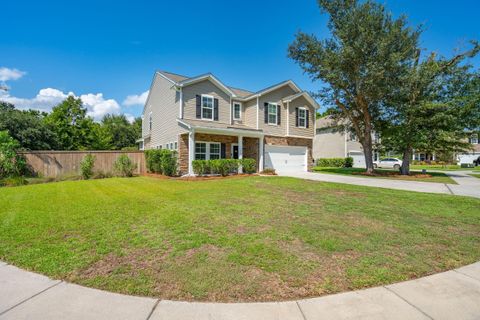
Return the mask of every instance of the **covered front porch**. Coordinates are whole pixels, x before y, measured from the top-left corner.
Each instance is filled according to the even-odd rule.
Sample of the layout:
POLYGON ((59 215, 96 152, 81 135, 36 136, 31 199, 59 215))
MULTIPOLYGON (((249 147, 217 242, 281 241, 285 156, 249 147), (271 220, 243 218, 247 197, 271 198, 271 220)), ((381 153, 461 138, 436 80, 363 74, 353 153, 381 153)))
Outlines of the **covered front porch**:
POLYGON ((242 129, 237 127, 215 128, 203 125, 195 125, 185 122, 188 133, 181 134, 179 140, 179 168, 182 174, 194 175, 192 163, 193 160, 230 159, 237 159, 250 158, 255 159, 257 166, 257 171, 263 171, 264 137, 263 132, 258 130, 242 129))

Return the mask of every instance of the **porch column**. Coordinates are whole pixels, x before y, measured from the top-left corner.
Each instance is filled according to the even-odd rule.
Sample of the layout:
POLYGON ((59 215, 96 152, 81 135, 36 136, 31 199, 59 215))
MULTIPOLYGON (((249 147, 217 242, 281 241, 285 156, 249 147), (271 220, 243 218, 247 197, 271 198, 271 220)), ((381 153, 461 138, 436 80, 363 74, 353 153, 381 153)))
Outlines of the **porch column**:
POLYGON ((264 137, 262 136, 260 137, 259 138, 259 165, 258 163, 259 172, 263 171, 264 169, 264 137))
MULTIPOLYGON (((243 159, 243 136, 238 136, 238 158, 239 160, 243 159)), ((243 173, 243 169, 241 165, 239 167, 239 173, 243 173)))
POLYGON ((188 175, 192 176, 194 175, 192 161, 194 160, 195 154, 195 132, 192 128, 189 133, 188 148, 188 175))

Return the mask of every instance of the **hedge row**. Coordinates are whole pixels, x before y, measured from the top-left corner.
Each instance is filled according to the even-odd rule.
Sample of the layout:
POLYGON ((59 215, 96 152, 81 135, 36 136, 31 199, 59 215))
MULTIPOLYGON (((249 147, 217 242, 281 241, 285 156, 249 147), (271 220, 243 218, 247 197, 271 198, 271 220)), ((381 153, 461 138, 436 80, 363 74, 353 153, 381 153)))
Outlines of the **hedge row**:
POLYGON ((154 149, 145 151, 146 166, 148 172, 161 174, 169 176, 173 176, 177 174, 177 154, 175 151, 164 149, 154 149))
POLYGON ((246 158, 244 159, 226 159, 204 160, 195 160, 192 162, 193 170, 196 175, 213 174, 219 174, 223 176, 226 176, 231 173, 237 173, 241 165, 244 173, 252 174, 256 172, 256 162, 254 159, 246 158))
POLYGON ((323 158, 317 159, 316 165, 319 167, 352 167, 353 165, 353 158, 351 157, 347 157, 345 158, 323 158))

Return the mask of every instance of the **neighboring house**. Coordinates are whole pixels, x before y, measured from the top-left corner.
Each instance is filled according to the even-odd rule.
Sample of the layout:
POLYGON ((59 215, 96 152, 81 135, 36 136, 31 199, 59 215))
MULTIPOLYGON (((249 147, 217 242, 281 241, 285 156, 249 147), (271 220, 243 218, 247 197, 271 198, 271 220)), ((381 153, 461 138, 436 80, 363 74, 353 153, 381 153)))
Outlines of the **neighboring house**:
POLYGON ((479 157, 480 157, 480 145, 479 141, 478 134, 472 134, 468 139, 469 142, 472 146, 471 151, 469 152, 458 154, 456 158, 458 164, 465 163, 471 163, 479 157))
POLYGON ((282 171, 305 171, 312 166, 312 145, 315 123, 315 111, 319 106, 309 94, 303 91, 292 81, 288 80, 256 92, 249 91, 227 86, 210 73, 194 77, 188 77, 161 71, 155 73, 143 111, 142 138, 143 149, 166 148, 178 151, 180 174, 193 174, 192 161, 196 159, 243 158, 254 158, 258 164, 257 168, 260 172, 267 167, 282 171))
MULTIPOLYGON (((352 157, 354 161, 354 167, 364 168, 366 167, 364 154, 362 145, 358 141, 355 135, 345 130, 340 130, 332 119, 328 116, 316 120, 316 130, 313 147, 313 156, 315 160, 321 158, 337 158, 352 157)), ((378 152, 374 152, 374 161, 378 160, 378 152)), ((374 142, 378 139, 374 136, 374 142)))

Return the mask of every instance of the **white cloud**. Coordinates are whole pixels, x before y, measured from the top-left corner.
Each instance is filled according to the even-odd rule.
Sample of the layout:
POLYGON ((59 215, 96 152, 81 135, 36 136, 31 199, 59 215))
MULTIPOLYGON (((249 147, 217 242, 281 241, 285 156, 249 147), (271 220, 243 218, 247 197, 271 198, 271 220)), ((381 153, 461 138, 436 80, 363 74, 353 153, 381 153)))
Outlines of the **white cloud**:
POLYGON ((0 67, 0 81, 4 82, 6 81, 17 80, 24 76, 27 73, 16 69, 12 69, 4 67, 0 67))
POLYGON ((148 90, 138 95, 128 95, 124 101, 123 100, 123 105, 125 106, 144 105, 148 96, 149 92, 148 90))
POLYGON ((102 93, 94 94, 85 94, 80 96, 80 97, 88 111, 87 114, 92 117, 96 120, 100 120, 104 115, 109 114, 118 114, 122 111, 119 105, 114 99, 104 99, 103 95, 102 93))
MULTIPOLYGON (((31 109, 49 112, 55 106, 71 95, 78 97, 72 92, 65 93, 60 90, 52 88, 45 88, 40 90, 38 94, 33 98, 30 99, 26 98, 20 98, 12 96, 5 92, 0 92, 0 100, 12 103, 19 109, 31 109)), ((96 120, 100 120, 105 114, 110 113, 117 114, 121 113, 120 105, 113 99, 105 99, 102 93, 94 94, 90 93, 78 96, 81 98, 84 105, 87 109, 87 114, 96 120)))
POLYGON ((57 89, 50 88, 46 88, 40 90, 38 94, 33 98, 29 99, 25 98, 20 98, 12 96, 5 92, 0 92, 0 100, 12 103, 19 109, 32 109, 49 112, 51 108, 59 103, 69 96, 74 94, 71 92, 65 93, 57 89))

